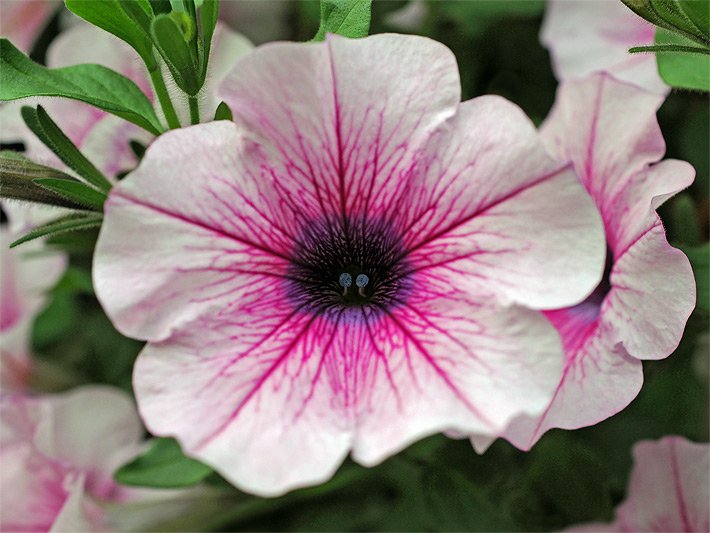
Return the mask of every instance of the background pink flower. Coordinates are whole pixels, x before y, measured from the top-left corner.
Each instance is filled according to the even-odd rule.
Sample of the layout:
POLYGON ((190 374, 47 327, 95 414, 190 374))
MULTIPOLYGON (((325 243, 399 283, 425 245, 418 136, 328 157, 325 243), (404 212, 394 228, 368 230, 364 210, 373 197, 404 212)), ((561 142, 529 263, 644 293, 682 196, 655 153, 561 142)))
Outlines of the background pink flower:
MULTIPOLYGON (((576 306, 544 313, 561 334, 566 354, 565 369, 554 398, 542 416, 518 418, 506 431, 504 437, 526 451, 551 427, 573 429, 597 423, 625 408, 638 395, 643 379, 641 359, 662 359, 674 351, 681 339, 685 325, 695 305, 695 282, 689 261, 683 252, 668 245, 662 223, 655 210, 666 200, 692 183, 695 171, 687 162, 672 160, 659 161, 665 152, 665 145, 655 114, 664 99, 604 74, 596 74, 582 80, 565 82, 559 87, 555 105, 541 129, 543 140, 559 161, 571 160, 578 175, 600 210, 605 228, 608 247, 608 269, 603 281, 586 301, 576 306)), ((473 439, 480 451, 490 443, 490 439, 473 439)))
POLYGON ((0 400, 0 457, 2 464, 0 471, 0 529, 4 531, 64 531, 147 530, 167 519, 191 510, 207 492, 200 488, 185 490, 159 490, 126 488, 113 482, 113 473, 120 466, 144 450, 143 430, 131 398, 121 391, 104 386, 91 385, 62 394, 32 397, 23 395, 4 395, 0 400))
POLYGON ((616 509, 616 520, 610 524, 592 524, 571 528, 570 531, 594 531, 625 532, 632 531, 655 532, 704 532, 710 530, 710 446, 706 443, 693 443, 681 437, 669 436, 657 441, 643 441, 636 444, 633 450, 634 464, 629 483, 627 497, 616 509))
POLYGON ((661 79, 658 73, 654 54, 629 54, 628 49, 634 46, 652 45, 654 40, 654 26, 635 14, 619 0, 548 0, 540 37, 543 44, 549 49, 555 74, 560 81, 583 77, 598 71, 606 71, 618 79, 632 83, 655 93, 665 95, 671 90, 661 79))
POLYGON ((55 213, 60 211, 47 208, 22 206, 16 203, 3 202, 2 208, 8 219, 0 228, 0 386, 3 392, 23 389, 27 386, 31 368, 30 355, 30 337, 32 324, 36 316, 48 301, 48 292, 60 278, 66 266, 66 257, 63 253, 45 248, 42 240, 35 240, 17 248, 10 249, 9 245, 37 225, 44 222, 55 213))
POLYGON ((0 5, 0 36, 8 38, 20 49, 28 53, 36 40, 52 16, 61 6, 61 0, 1 0, 0 5))
POLYGON ((186 452, 200 458, 241 488, 268 496, 329 478, 350 449, 359 464, 373 465, 425 435, 444 430, 497 432, 517 413, 538 413, 549 401, 560 371, 561 349, 555 332, 541 316, 516 305, 544 308, 576 304, 598 283, 602 267, 603 244, 599 216, 572 171, 548 158, 530 121, 513 105, 499 97, 482 97, 461 104, 456 64, 450 51, 434 41, 412 36, 380 35, 353 41, 333 36, 319 44, 277 43, 263 46, 241 59, 220 89, 238 124, 219 122, 171 132, 160 137, 149 149, 141 165, 111 192, 95 256, 94 278, 98 296, 118 330, 150 341, 134 367, 134 385, 142 416, 153 434, 177 436, 186 452))

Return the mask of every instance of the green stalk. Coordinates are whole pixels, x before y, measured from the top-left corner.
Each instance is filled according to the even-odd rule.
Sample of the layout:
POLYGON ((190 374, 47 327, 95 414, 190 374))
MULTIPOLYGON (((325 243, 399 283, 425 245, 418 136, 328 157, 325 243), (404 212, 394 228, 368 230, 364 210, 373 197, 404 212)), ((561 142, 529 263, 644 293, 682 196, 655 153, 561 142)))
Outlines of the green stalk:
POLYGON ((175 129, 181 127, 179 120, 174 107, 167 90, 159 65, 156 63, 154 68, 149 68, 149 71, 153 86, 170 129, 175 129))
POLYGON ((191 124, 199 124, 200 118, 198 100, 197 96, 188 96, 191 124))

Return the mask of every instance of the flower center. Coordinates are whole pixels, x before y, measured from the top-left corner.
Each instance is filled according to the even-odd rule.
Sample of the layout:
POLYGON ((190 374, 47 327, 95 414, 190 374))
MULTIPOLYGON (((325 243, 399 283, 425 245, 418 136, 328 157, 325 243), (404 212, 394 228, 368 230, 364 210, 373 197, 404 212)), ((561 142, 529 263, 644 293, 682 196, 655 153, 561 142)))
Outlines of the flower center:
POLYGON ((384 312, 392 306, 403 303, 411 283, 399 236, 386 223, 365 219, 352 219, 346 220, 326 219, 309 225, 303 231, 294 248, 289 276, 291 298, 297 306, 319 313, 338 311, 348 308, 358 308, 384 312))

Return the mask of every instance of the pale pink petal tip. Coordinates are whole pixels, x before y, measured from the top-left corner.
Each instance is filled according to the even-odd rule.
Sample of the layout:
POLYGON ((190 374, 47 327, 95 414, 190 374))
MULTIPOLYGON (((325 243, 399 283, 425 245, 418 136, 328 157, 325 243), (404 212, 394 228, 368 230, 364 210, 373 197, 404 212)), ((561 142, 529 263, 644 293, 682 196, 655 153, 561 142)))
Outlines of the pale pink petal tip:
POLYGON ((548 0, 540 37, 541 42, 549 49, 555 74, 560 81, 582 78, 595 72, 608 72, 616 78, 636 85, 657 94, 666 95, 671 89, 661 79, 657 71, 655 55, 651 54, 631 54, 627 51, 634 46, 652 45, 654 41, 654 26, 635 14, 618 0, 548 0))
POLYGON ((657 441, 643 441, 636 444, 633 450, 634 462, 626 498, 616 509, 614 522, 607 524, 590 524, 569 529, 569 531, 610 531, 623 532, 634 531, 657 532, 706 532, 710 530, 710 446, 706 443, 693 443, 682 437, 669 436, 657 441))
POLYGON ((552 325, 538 312, 525 309, 575 305, 594 289, 603 271, 604 245, 602 219, 569 165, 551 159, 531 122, 516 106, 498 97, 482 97, 462 104, 455 59, 445 46, 420 36, 379 35, 351 41, 334 35, 319 44, 272 43, 243 56, 221 86, 219 97, 231 107, 236 123, 221 121, 170 132, 155 140, 138 168, 111 191, 95 255, 94 278, 98 297, 119 331, 149 341, 134 367, 134 387, 142 417, 152 434, 177 437, 186 452, 206 462, 243 490, 269 496, 328 479, 349 452, 361 464, 374 465, 418 439, 435 432, 498 435, 515 416, 542 413, 561 377, 562 345, 552 325))

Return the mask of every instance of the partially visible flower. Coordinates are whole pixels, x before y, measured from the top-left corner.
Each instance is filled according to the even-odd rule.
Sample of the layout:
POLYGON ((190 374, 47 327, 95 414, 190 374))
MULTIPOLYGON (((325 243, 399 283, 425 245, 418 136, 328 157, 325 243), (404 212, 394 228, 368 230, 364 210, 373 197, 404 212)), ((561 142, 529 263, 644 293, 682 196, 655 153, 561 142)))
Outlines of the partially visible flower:
POLYGON ((654 54, 631 54, 627 51, 634 46, 652 45, 654 40, 654 26, 639 17, 618 0, 548 0, 541 33, 541 42, 550 50, 555 74, 560 81, 584 77, 597 71, 606 71, 618 79, 632 83, 655 93, 665 95, 671 90, 661 79, 657 71, 656 60, 654 54))
MULTIPOLYGON (((594 424, 622 410, 637 396, 643 380, 641 359, 662 359, 672 353, 679 343, 687 320, 695 305, 695 283, 690 263, 682 252, 668 244, 662 223, 655 210, 666 200, 692 183, 695 171, 689 163, 675 160, 660 161, 666 146, 654 114, 664 99, 631 85, 617 81, 605 74, 597 74, 583 80, 564 82, 559 88, 555 105, 541 129, 542 138, 559 161, 571 160, 579 177, 602 213, 608 245, 607 274, 593 294, 579 305, 545 313, 562 335, 566 356, 565 369, 554 398, 542 416, 518 418, 504 433, 504 437, 520 448, 527 450, 550 428, 574 429, 594 424)), ((491 441, 474 437, 474 443, 480 451, 491 441)))
POLYGON ((126 335, 149 340, 134 369, 134 386, 142 416, 153 434, 177 436, 185 451, 211 464, 238 487, 269 496, 329 478, 350 450, 358 463, 373 465, 425 435, 445 430, 496 434, 518 413, 538 414, 549 401, 559 377, 562 354, 557 333, 541 315, 517 305, 545 308, 576 304, 598 284, 603 268, 603 234, 595 206, 569 167, 551 160, 531 123, 519 108, 499 97, 483 97, 462 103, 455 59, 447 48, 424 37, 381 35, 355 40, 330 35, 323 44, 267 44, 241 59, 222 86, 221 95, 234 111, 236 125, 225 121, 168 132, 149 148, 142 164, 111 192, 95 254, 94 278, 97 295, 114 324, 126 335))
POLYGON ((4 202, 1 207, 7 219, 0 224, 0 388, 3 392, 26 389, 31 370, 30 349, 30 336, 32 324, 37 314, 47 302, 47 293, 62 275, 66 265, 66 258, 63 253, 46 249, 41 240, 36 240, 16 248, 9 249, 10 244, 38 224, 46 220, 48 211, 41 208, 29 207, 4 202))
POLYGON ((611 524, 589 524, 572 528, 567 531, 624 532, 710 532, 710 446, 706 443, 695 443, 678 436, 667 436, 658 441, 643 441, 636 444, 633 449, 634 463, 628 487, 627 498, 616 508, 615 519, 611 524))
MULTIPOLYGON (((24 105, 34 105, 41 103, 66 134, 95 165, 110 179, 123 172, 133 169, 137 163, 137 159, 128 142, 133 141, 148 145, 154 136, 137 126, 82 102, 58 98, 34 98, 5 104, 0 111, 0 141, 5 142, 21 142, 25 144, 26 155, 35 161, 54 166, 63 166, 58 159, 25 125, 20 114, 20 108, 24 105)), ((48 49, 47 64, 51 69, 86 63, 97 64, 110 68, 132 80, 153 102, 154 98, 148 74, 137 53, 127 44, 105 31, 79 20, 76 25, 60 34, 48 49)), ((251 49, 251 44, 243 37, 231 31, 222 24, 218 24, 215 31, 206 85, 200 93, 202 118, 206 122, 212 119, 218 103, 216 99, 216 88, 238 57, 251 49)), ((171 92, 177 109, 187 109, 180 92, 176 88, 171 92)), ((190 122, 183 116, 183 124, 190 122)))
POLYGON ((189 504, 201 490, 158 490, 126 488, 113 481, 114 470, 144 450, 143 429, 130 397, 121 391, 104 386, 85 386, 63 394, 47 396, 3 395, 0 399, 0 518, 0 531, 67 531, 144 530, 169 517, 189 511, 189 504))
POLYGON ((28 53, 53 14, 62 5, 60 0, 1 0, 0 5, 0 36, 8 38, 20 49, 28 53))

